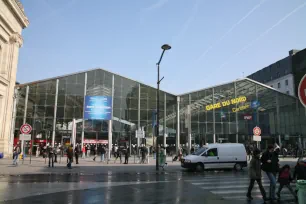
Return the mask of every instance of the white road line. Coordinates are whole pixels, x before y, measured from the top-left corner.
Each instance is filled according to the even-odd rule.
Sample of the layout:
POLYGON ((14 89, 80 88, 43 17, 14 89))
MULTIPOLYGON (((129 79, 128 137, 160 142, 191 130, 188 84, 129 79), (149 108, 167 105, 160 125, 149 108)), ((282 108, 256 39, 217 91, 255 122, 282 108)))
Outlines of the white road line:
MULTIPOLYGON (((235 194, 242 193, 247 193, 247 187, 246 189, 240 190, 236 189, 238 190, 218 190, 210 191, 211 193, 219 195, 224 194, 233 194, 237 193, 235 194)), ((253 192, 260 193, 260 192, 259 188, 255 188, 251 191, 253 192)), ((291 192, 288 191, 284 191, 283 190, 282 195, 284 194, 287 194, 291 192)), ((265 188, 266 192, 269 192, 269 189, 267 188, 265 188)))
MULTIPOLYGON (((216 184, 226 184, 237 183, 241 183, 246 182, 244 183, 249 183, 250 178, 238 178, 240 179, 230 180, 208 180, 210 181, 204 180, 203 182, 201 181, 191 183, 191 184, 195 185, 199 185, 216 184)), ((266 182, 270 183, 271 182, 267 179, 263 179, 262 182, 264 183, 266 182)), ((257 183, 256 181, 255 184, 257 183)))
MULTIPOLYGON (((232 189, 235 188, 233 189, 237 188, 235 189, 239 188, 243 188, 248 189, 249 185, 248 184, 246 185, 237 185, 221 186, 211 186, 201 187, 202 189, 207 190, 222 189, 232 189)), ((264 188, 265 187, 269 187, 271 185, 268 183, 263 183, 264 188)), ((254 185, 254 189, 257 188, 259 188, 258 185, 254 185)), ((290 185, 293 187, 296 185, 290 185)))
MULTIPOLYGON (((240 196, 234 195, 236 196, 226 196, 222 197, 225 199, 232 200, 246 200, 246 195, 238 195, 240 196)), ((281 195, 281 200, 283 200, 284 198, 288 199, 286 198, 290 198, 294 199, 294 197, 290 194, 286 194, 282 196, 281 195)), ((252 194, 252 197, 255 199, 262 199, 262 198, 261 194, 252 194)))

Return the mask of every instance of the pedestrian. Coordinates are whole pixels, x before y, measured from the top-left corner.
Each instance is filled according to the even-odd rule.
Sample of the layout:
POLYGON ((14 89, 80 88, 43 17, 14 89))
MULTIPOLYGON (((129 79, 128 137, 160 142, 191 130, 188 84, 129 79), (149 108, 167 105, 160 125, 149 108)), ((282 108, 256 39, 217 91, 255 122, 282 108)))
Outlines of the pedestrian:
POLYGON ((293 179, 300 180, 306 180, 306 160, 299 159, 295 167, 293 178, 293 179))
POLYGON ((90 156, 90 151, 91 151, 89 146, 87 144, 86 146, 87 158, 91 157, 90 156))
POLYGON ((51 167, 51 165, 53 169, 54 165, 54 151, 53 147, 49 146, 48 149, 48 151, 49 165, 47 166, 51 167))
POLYGON ((104 145, 102 146, 101 147, 101 151, 100 149, 101 153, 100 151, 101 155, 101 162, 104 162, 105 160, 105 153, 106 153, 104 145))
POLYGON ((94 156, 93 160, 94 162, 96 158, 98 153, 98 150, 97 145, 94 149, 94 156))
POLYGON ((36 154, 36 158, 38 158, 40 154, 40 149, 39 145, 37 145, 36 154))
POLYGON ((124 164, 128 164, 129 156, 129 148, 126 148, 125 153, 125 160, 124 164))
POLYGON ((298 142, 296 142, 294 150, 295 156, 296 159, 298 156, 298 150, 299 150, 298 146, 298 142))
POLYGON ((280 193, 283 187, 286 186, 291 193, 295 198, 297 201, 297 196, 290 185, 293 179, 292 179, 290 171, 290 166, 288 165, 284 165, 286 166, 283 166, 279 173, 278 181, 280 184, 277 194, 277 195, 280 200, 281 196, 280 193))
POLYGON ((267 199, 276 200, 275 192, 276 188, 276 173, 278 172, 279 166, 278 161, 279 163, 277 152, 274 152, 274 147, 273 145, 269 145, 267 151, 265 152, 264 153, 261 158, 262 165, 262 169, 267 175, 270 181, 270 185, 269 198, 267 199))
POLYGON ((18 159, 21 152, 21 148, 20 148, 19 144, 16 144, 13 150, 13 165, 18 165, 18 159))
MULTIPOLYGON (((115 164, 118 158, 120 159, 120 165, 122 163, 122 159, 121 155, 122 157, 121 153, 122 155, 121 148, 118 148, 116 153, 116 157, 114 162, 115 164)), ((115 149, 116 149, 116 148, 115 147, 115 149)))
POLYGON ((141 163, 143 163, 144 164, 146 160, 146 149, 143 145, 143 147, 141 147, 141 157, 142 155, 141 163))
POLYGON ((77 143, 74 150, 75 156, 76 164, 79 164, 78 160, 79 158, 80 153, 81 153, 79 144, 77 143))
POLYGON ((54 163, 57 163, 57 156, 59 152, 59 148, 57 144, 54 149, 54 163))
POLYGON ((82 150, 82 158, 84 159, 85 158, 86 150, 85 145, 83 145, 82 150))
POLYGON ((72 165, 73 154, 73 144, 72 144, 67 148, 66 152, 67 150, 67 157, 68 161, 67 166, 70 170, 72 167, 71 163, 72 165))
POLYGON ((249 174, 250 182, 248 190, 247 195, 248 200, 253 200, 251 193, 254 186, 255 181, 256 181, 259 187, 263 200, 266 200, 266 193, 264 188, 262 184, 261 164, 260 157, 260 150, 256 149, 253 152, 253 156, 250 162, 249 167, 249 174))
POLYGON ((182 149, 181 146, 179 146, 178 151, 178 161, 181 161, 182 155, 183 151, 182 153, 182 149))

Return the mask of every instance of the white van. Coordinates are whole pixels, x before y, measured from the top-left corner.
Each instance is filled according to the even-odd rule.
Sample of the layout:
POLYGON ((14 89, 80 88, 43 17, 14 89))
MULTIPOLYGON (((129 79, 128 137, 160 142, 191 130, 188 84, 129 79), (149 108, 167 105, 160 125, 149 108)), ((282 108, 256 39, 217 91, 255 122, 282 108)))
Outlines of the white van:
POLYGON ((220 144, 217 143, 213 144, 209 144, 199 149, 191 155, 188 155, 181 160, 181 167, 191 169, 198 171, 202 171, 205 169, 218 169, 233 168, 236 170, 240 170, 244 167, 247 167, 247 156, 245 148, 243 144, 235 143, 224 143, 220 144))

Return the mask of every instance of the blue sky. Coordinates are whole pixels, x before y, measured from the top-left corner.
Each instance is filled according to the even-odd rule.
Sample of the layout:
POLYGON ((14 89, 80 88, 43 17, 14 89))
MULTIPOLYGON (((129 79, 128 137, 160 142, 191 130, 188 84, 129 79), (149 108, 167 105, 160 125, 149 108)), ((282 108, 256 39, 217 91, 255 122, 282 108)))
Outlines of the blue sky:
POLYGON ((172 49, 166 53, 161 64, 161 76, 165 77, 161 85, 161 89, 173 93, 182 93, 211 86, 240 78, 260 69, 288 55, 288 51, 292 49, 302 49, 306 47, 306 0, 217 0, 213 1, 203 0, 116 0, 109 1, 105 0, 34 0, 28 1, 22 0, 26 14, 30 21, 30 26, 23 31, 24 44, 20 52, 17 76, 17 80, 22 83, 58 76, 99 67, 156 87, 156 65, 161 53, 160 46, 165 43, 171 44, 172 49))

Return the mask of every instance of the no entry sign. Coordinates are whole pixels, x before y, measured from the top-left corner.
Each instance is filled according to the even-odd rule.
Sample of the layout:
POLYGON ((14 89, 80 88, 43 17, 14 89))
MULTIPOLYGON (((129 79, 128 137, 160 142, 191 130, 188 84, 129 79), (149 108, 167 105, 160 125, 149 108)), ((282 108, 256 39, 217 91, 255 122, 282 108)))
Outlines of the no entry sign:
POLYGON ((301 103, 306 107, 306 74, 305 74, 301 81, 300 81, 298 89, 298 95, 301 103))
POLYGON ((260 128, 256 126, 253 130, 254 137, 255 136, 260 136, 261 134, 261 129, 260 128))
POLYGON ((253 140, 259 142, 261 141, 261 135, 260 137, 261 133, 261 129, 260 128, 256 126, 255 128, 254 126, 253 132, 254 136, 253 134, 253 140))
POLYGON ((31 125, 27 124, 23 124, 20 128, 20 132, 23 134, 29 134, 32 130, 32 129, 31 125))

